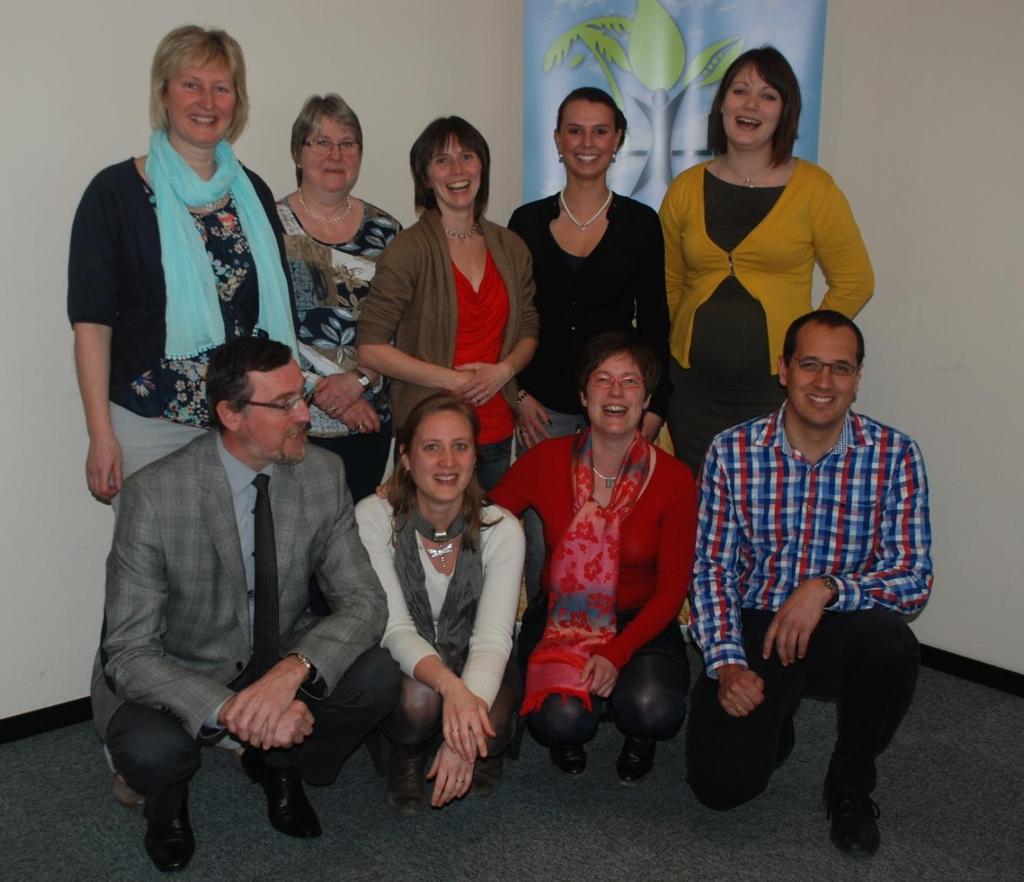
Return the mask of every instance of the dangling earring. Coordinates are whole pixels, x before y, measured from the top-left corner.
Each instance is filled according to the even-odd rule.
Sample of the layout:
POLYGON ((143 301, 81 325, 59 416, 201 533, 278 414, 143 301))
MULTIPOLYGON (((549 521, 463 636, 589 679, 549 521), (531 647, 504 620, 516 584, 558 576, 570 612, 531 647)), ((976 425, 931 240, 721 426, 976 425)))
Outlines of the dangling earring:
POLYGON ((564 161, 562 152, 558 152, 557 157, 559 163, 563 163, 564 161))
POLYGON ((617 153, 619 151, 615 151, 612 155, 611 160, 612 163, 616 163, 617 153))

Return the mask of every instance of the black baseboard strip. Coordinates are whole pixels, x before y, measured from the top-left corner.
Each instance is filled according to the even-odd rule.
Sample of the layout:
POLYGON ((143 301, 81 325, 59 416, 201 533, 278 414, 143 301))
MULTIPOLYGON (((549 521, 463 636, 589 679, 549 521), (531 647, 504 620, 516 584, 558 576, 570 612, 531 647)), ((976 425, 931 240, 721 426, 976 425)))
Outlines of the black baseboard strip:
MULTIPOLYGON (((922 665, 976 683, 1024 698, 1024 675, 933 647, 921 645, 922 665)), ((89 720, 92 716, 89 698, 82 698, 68 702, 0 720, 0 744, 14 741, 89 720)))
POLYGON ((966 680, 1018 696, 1024 697, 1024 674, 1015 672, 972 659, 938 648, 922 645, 921 650, 922 664, 930 668, 959 677, 966 680))
POLYGON ((86 721, 93 718, 89 698, 82 698, 0 720, 0 744, 6 743, 86 721))

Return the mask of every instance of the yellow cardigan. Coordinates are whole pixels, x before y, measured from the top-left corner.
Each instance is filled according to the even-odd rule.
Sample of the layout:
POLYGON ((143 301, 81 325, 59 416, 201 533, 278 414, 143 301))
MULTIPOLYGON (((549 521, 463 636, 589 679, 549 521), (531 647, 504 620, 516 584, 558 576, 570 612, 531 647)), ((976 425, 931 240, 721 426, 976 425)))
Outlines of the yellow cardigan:
POLYGON ((826 171, 811 163, 798 159, 793 175, 767 217, 729 254, 713 243, 706 233, 704 218, 704 173, 708 163, 698 164, 679 175, 668 188, 659 213, 665 241, 666 288, 671 321, 670 346, 673 357, 687 368, 695 313, 707 301, 732 268, 741 285, 762 304, 766 316, 772 374, 777 373, 785 332, 792 320, 811 310, 812 273, 815 260, 820 264, 829 287, 819 307, 834 309, 852 318, 872 296, 875 281, 869 258, 846 198, 826 171))

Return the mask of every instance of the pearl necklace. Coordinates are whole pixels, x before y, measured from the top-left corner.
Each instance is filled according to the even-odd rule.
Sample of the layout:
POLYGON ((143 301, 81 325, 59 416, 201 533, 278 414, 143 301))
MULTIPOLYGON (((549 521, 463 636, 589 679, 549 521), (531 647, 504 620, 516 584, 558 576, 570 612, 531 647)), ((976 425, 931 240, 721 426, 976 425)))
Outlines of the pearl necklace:
POLYGON ((443 227, 444 232, 448 238, 463 240, 469 239, 481 231, 478 224, 474 223, 469 231, 462 233, 450 230, 446 227, 443 227))
POLYGON ((585 222, 581 222, 573 213, 567 204, 565 197, 565 188, 563 188, 559 195, 560 203, 568 218, 581 232, 586 230, 590 226, 599 218, 608 206, 613 196, 613 191, 609 190, 606 198, 594 215, 585 222))
POLYGON ((346 207, 340 214, 333 216, 326 216, 318 213, 309 208, 304 200, 301 189, 297 190, 298 201, 305 212, 311 217, 318 221, 331 225, 339 224, 347 217, 352 208, 352 203, 350 197, 346 196, 346 207))

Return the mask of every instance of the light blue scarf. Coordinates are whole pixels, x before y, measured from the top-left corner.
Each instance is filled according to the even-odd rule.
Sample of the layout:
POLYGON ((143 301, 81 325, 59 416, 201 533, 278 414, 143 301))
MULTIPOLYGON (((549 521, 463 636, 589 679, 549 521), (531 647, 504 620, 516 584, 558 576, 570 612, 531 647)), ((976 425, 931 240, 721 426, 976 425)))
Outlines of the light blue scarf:
POLYGON ((221 345, 225 339, 224 323, 210 259, 187 206, 198 206, 217 201, 230 191, 238 212, 240 224, 255 262, 259 288, 259 312, 257 328, 297 351, 288 291, 276 237, 255 189, 226 141, 219 141, 214 154, 216 170, 211 180, 203 181, 170 144, 165 132, 157 129, 151 136, 145 171, 155 196, 166 291, 166 359, 190 358, 221 345))

